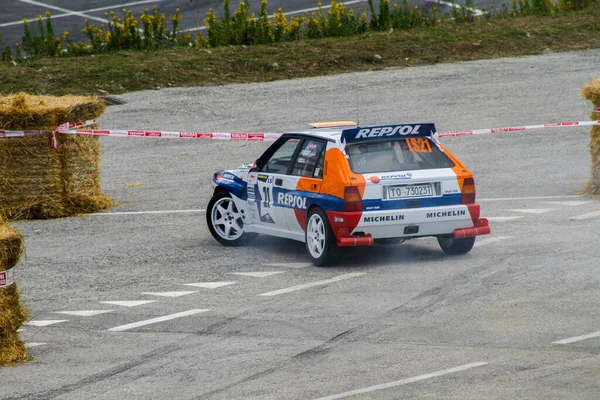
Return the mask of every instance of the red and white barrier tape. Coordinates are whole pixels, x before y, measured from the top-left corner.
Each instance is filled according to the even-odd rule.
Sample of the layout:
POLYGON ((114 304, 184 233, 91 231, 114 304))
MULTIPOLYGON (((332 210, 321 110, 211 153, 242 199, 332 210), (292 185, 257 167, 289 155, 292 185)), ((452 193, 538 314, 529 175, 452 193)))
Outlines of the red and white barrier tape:
POLYGON ((589 126, 600 125, 600 120, 596 120, 594 121, 561 122, 558 123, 535 125, 517 126, 513 127, 491 128, 460 131, 446 132, 437 132, 437 137, 443 137, 466 136, 484 134, 492 134, 502 132, 509 132, 548 128, 568 127, 579 126, 589 126))
MULTIPOLYGON (((53 138, 52 143, 54 148, 57 146, 56 135, 58 133, 62 134, 92 136, 137 137, 171 138, 180 139, 205 139, 222 140, 245 141, 276 141, 283 133, 259 133, 237 132, 230 133, 208 132, 182 132, 160 131, 132 130, 93 130, 85 129, 75 130, 70 128, 88 126, 96 123, 95 119, 87 121, 75 124, 63 124, 53 131, 6 131, 0 130, 0 138, 24 137, 48 134, 52 134, 53 138)), ((537 129, 550 128, 600 125, 600 120, 595 120, 591 121, 564 122, 545 124, 481 129, 446 132, 437 132, 437 138, 444 137, 465 136, 529 130, 537 129)))
POLYGON ((0 288, 9 286, 13 284, 14 284, 15 280, 14 279, 14 269, 12 268, 5 271, 1 271, 0 274, 0 288))

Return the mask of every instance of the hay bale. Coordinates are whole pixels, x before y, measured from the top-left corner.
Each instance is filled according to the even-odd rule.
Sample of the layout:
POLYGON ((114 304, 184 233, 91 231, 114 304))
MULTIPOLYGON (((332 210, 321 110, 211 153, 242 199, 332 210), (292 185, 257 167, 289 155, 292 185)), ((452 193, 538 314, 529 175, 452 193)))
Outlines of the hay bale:
MULTIPOLYGON (((58 135, 59 149, 51 149, 51 134, 31 137, 0 139, 0 212, 10 219, 40 219, 64 217, 82 213, 95 212, 112 206, 112 200, 100 190, 100 146, 98 138, 77 136, 58 135)), ((61 97, 35 96, 20 93, 16 95, 0 98, 0 129, 11 130, 51 130, 66 122, 74 123, 97 118, 103 113, 105 106, 103 101, 94 97, 68 96, 61 97)))
MULTIPOLYGON (((0 287, 0 365, 11 365, 17 362, 22 362, 27 360, 27 351, 25 345, 19 338, 17 330, 28 318, 28 313, 26 308, 21 305, 17 284, 15 283, 9 286, 0 287)), ((19 232, 4 224, 0 217, 0 272, 13 268, 17 263, 22 253, 22 249, 23 237, 19 232)))
MULTIPOLYGON (((600 195, 600 126, 593 126, 590 133, 591 141, 590 140, 591 170, 591 178, 583 192, 589 195, 600 195)), ((596 107, 600 107, 600 79, 595 79, 585 85, 582 90, 582 95, 591 102, 596 107)), ((591 114, 591 120, 600 120, 600 112, 594 111, 591 114)))

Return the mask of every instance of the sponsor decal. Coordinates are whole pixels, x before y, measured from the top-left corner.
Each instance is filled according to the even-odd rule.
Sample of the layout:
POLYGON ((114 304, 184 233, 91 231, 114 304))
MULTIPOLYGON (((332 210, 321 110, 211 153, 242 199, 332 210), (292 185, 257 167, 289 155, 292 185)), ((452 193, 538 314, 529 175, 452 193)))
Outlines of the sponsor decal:
POLYGON ((282 193, 278 193, 277 201, 278 205, 283 205, 288 206, 294 208, 302 209, 306 209, 306 198, 297 195, 293 195, 288 193, 282 193))
POLYGON ((234 181, 236 177, 235 175, 228 173, 224 173, 222 177, 220 179, 228 180, 230 181, 234 181))
POLYGON ((336 216, 334 216, 334 222, 337 223, 342 223, 344 222, 344 218, 336 216))
POLYGON ((369 178, 369 182, 370 181, 374 184, 378 184, 380 182, 380 178, 376 176, 372 176, 369 178))
POLYGON ((262 133, 249 133, 247 139, 250 141, 263 141, 264 139, 264 134, 262 133))
POLYGON ((300 152, 301 157, 302 156, 307 157, 315 157, 317 154, 315 150, 311 150, 305 149, 300 152))
POLYGON ((446 211, 434 212, 426 213, 426 218, 443 218, 447 217, 464 216, 466 215, 466 210, 455 210, 451 211, 446 211))
POLYGON ((381 176, 380 180, 387 180, 406 179, 411 179, 413 175, 411 172, 407 172, 405 173, 401 173, 385 175, 381 176))
POLYGON ((364 216, 363 218, 363 222, 367 223, 378 222, 389 222, 400 221, 404 220, 404 215, 400 214, 395 214, 397 215, 392 215, 370 216, 364 216))
POLYGON ((231 133, 231 140, 247 140, 248 138, 248 134, 244 133, 231 133))
POLYGON ((419 130, 421 125, 399 125, 395 126, 387 126, 371 128, 366 128, 360 129, 354 139, 362 139, 379 137, 384 136, 403 135, 401 136, 410 135, 419 135, 419 130))
POLYGON ((268 178, 269 178, 268 175, 265 175, 259 174, 257 177, 258 180, 262 182, 267 182, 268 178))
POLYGON ((13 270, 12 268, 5 271, 0 272, 0 287, 5 287, 13 284, 14 282, 14 268, 13 270))
POLYGON ((307 147, 309 148, 307 149, 313 149, 317 148, 317 144, 315 143, 309 143, 307 147))

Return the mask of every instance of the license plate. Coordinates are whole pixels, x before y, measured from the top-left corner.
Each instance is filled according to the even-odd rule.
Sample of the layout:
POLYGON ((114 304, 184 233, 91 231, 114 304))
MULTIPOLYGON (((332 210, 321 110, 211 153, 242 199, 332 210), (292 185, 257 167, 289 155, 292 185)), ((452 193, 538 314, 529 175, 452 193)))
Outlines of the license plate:
POLYGON ((434 196, 432 184, 424 184, 422 185, 410 185, 388 186, 388 199, 396 199, 418 197, 434 196))

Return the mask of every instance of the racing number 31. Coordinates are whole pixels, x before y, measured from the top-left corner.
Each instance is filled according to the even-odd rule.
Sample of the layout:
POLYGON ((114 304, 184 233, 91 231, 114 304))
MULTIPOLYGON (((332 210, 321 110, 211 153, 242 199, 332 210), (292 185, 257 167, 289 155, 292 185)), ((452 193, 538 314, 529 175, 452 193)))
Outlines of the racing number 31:
POLYGON ((412 152, 432 152, 431 146, 428 140, 424 139, 409 138, 405 138, 409 150, 412 152))

